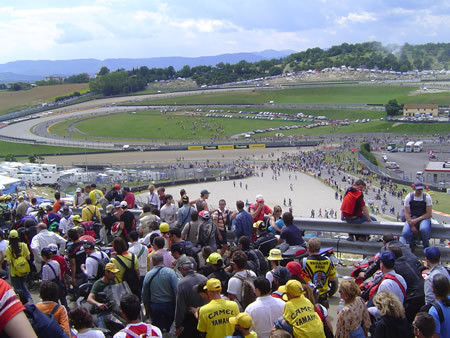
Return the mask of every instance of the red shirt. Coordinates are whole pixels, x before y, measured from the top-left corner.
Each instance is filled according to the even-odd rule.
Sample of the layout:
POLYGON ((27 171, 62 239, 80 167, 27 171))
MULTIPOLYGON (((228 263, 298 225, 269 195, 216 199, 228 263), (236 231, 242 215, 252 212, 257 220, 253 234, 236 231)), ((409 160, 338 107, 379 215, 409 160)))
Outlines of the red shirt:
POLYGON ((349 218, 359 217, 363 215, 363 208, 365 204, 362 192, 356 189, 350 189, 345 195, 341 207, 342 215, 342 219, 349 218))
POLYGON ((64 274, 69 273, 69 269, 66 261, 63 256, 55 255, 57 256, 53 256, 52 259, 53 260, 57 261, 59 263, 61 276, 61 280, 64 280, 64 274))
MULTIPOLYGON (((253 218, 253 222, 259 221, 263 221, 264 219, 264 215, 267 214, 265 215, 272 213, 272 210, 266 205, 263 206, 263 207, 257 215, 253 218)), ((249 206, 249 210, 252 210, 252 208, 255 212, 258 208, 258 205, 252 204, 249 206)))
POLYGON ((135 197, 133 193, 132 192, 128 192, 124 198, 124 202, 125 200, 127 203, 127 208, 130 209, 134 209, 135 207, 135 197))
POLYGON ((14 291, 8 283, 2 279, 0 279, 0 332, 2 332, 9 321, 19 313, 25 309, 21 302, 17 297, 14 291))

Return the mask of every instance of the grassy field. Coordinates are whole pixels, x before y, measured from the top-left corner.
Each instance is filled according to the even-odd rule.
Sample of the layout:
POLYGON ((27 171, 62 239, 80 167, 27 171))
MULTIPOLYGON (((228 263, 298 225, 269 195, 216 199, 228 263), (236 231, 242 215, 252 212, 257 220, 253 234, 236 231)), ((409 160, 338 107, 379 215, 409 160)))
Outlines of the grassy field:
POLYGON ((14 109, 18 109, 37 104, 50 101, 58 96, 65 95, 77 91, 81 92, 87 88, 89 84, 64 84, 66 85, 44 86, 35 87, 29 90, 25 90, 13 92, 9 91, 0 91, 0 114, 6 113, 14 109))
MULTIPOLYGON (((385 104, 391 99, 396 98, 401 103, 407 100, 411 103, 422 100, 422 95, 408 97, 408 94, 418 89, 418 87, 394 86, 364 86, 328 86, 297 88, 274 90, 269 90, 257 89, 253 91, 245 92, 232 92, 192 95, 184 97, 169 98, 165 99, 149 100, 148 104, 257 104, 266 104, 273 100, 275 104, 294 104, 313 103, 317 104, 324 103, 328 104, 332 103, 337 104, 385 104)), ((435 96, 440 97, 443 95, 435 94, 423 94, 429 97, 435 96)))
MULTIPOLYGON (((85 152, 85 148, 80 148, 64 147, 56 146, 38 145, 24 144, 0 141, 0 153, 3 157, 8 154, 19 155, 23 155, 25 156, 37 154, 61 154, 68 153, 85 152)), ((93 152, 98 150, 92 149, 86 149, 86 152, 93 152)))

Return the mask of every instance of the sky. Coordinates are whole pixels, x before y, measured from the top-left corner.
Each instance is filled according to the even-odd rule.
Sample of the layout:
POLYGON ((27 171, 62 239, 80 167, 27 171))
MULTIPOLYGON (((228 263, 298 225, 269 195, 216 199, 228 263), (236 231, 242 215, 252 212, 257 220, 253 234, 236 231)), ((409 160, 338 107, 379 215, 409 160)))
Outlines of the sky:
POLYGON ((102 60, 109 58, 143 58, 167 56, 178 56, 191 57, 243 52, 256 52, 268 49, 301 51, 316 47, 326 48, 346 42, 351 43, 370 41, 379 41, 385 44, 421 44, 431 42, 450 42, 450 0, 229 0, 225 1, 209 0, 60 0, 0 0, 0 64, 17 60, 61 60, 94 58, 102 60))

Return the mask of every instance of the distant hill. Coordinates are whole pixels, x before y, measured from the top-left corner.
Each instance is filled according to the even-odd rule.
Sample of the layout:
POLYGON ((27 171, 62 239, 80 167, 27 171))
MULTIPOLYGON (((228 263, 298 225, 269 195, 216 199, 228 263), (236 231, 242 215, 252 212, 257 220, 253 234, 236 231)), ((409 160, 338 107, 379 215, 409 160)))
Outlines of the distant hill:
POLYGON ((242 60, 249 62, 255 62, 267 59, 279 58, 286 57, 296 51, 290 50, 279 51, 273 50, 264 50, 266 51, 251 53, 236 53, 224 54, 213 56, 191 57, 160 57, 135 59, 125 58, 99 60, 95 59, 53 60, 30 60, 16 61, 0 64, 0 83, 7 83, 21 81, 28 82, 37 80, 41 80, 46 76, 68 76, 83 73, 87 73, 92 76, 98 72, 100 68, 105 66, 112 71, 122 68, 128 70, 145 66, 149 68, 165 68, 171 66, 178 70, 187 64, 191 67, 203 65, 214 66, 220 62, 234 64, 242 60))

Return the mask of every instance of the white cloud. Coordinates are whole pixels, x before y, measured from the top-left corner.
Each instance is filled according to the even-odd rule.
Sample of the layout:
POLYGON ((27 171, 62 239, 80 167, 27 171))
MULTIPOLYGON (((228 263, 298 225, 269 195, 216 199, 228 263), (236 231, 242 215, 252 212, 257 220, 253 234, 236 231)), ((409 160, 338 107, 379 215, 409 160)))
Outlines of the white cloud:
POLYGON ((350 13, 346 16, 343 16, 338 19, 337 18, 337 23, 341 25, 344 25, 348 23, 360 23, 373 22, 377 20, 375 15, 376 14, 363 11, 364 12, 354 13, 350 13))

